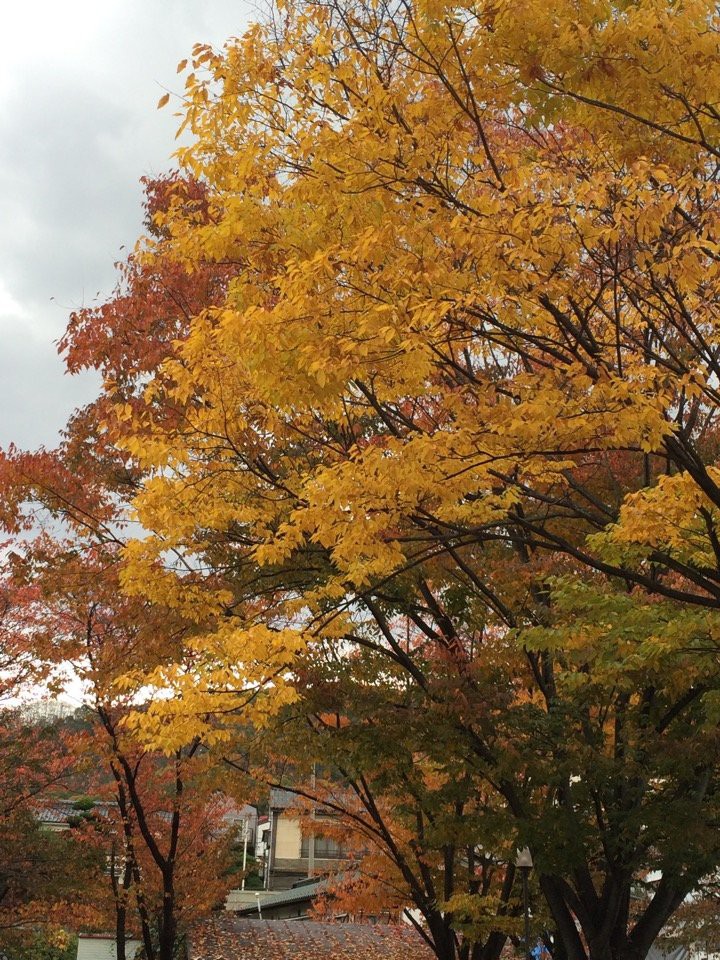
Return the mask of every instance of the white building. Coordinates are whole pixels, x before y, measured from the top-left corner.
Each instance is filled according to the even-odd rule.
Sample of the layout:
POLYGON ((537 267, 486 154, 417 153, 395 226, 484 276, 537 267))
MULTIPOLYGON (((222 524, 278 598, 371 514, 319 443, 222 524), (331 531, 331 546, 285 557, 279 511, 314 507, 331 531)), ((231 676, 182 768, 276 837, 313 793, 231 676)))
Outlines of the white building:
MULTIPOLYGON (((83 934, 78 937, 77 960, 116 960, 116 939, 110 934, 83 934)), ((125 939, 125 954, 126 960, 132 960, 142 944, 140 940, 134 939, 125 939)))

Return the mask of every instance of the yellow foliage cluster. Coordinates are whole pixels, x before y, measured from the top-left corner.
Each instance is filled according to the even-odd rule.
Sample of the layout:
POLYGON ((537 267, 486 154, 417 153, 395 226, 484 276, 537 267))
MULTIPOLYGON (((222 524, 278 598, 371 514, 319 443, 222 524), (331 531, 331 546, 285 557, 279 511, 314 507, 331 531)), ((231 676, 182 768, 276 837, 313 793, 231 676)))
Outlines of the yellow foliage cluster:
POLYGON ((236 265, 224 304, 201 313, 147 392, 148 412, 134 415, 127 450, 154 474, 136 500, 137 518, 151 534, 128 548, 127 587, 188 613, 231 608, 241 619, 197 645, 202 669, 152 680, 175 685, 195 712, 204 710, 210 689, 242 689, 278 677, 305 643, 344 636, 335 615, 351 609, 361 591, 437 557, 517 528, 524 540, 596 566, 627 564, 640 583, 659 553, 709 596, 708 564, 717 569, 714 523, 720 495, 713 458, 718 393, 718 131, 717 13, 709 0, 494 2, 419 0, 393 10, 370 3, 282 3, 271 20, 217 51, 199 46, 187 66, 182 124, 192 141, 177 152, 183 171, 207 187, 208 217, 199 219, 178 202, 157 218, 158 239, 143 242, 142 257, 236 265), (205 566, 231 572, 225 580, 179 577, 162 562, 174 550, 193 572, 205 566), (252 607, 231 574, 252 567, 257 584, 274 583, 252 607), (171 428, 150 413, 159 396, 166 396, 184 412, 171 428), (300 553, 305 576, 300 584, 291 573, 300 553))

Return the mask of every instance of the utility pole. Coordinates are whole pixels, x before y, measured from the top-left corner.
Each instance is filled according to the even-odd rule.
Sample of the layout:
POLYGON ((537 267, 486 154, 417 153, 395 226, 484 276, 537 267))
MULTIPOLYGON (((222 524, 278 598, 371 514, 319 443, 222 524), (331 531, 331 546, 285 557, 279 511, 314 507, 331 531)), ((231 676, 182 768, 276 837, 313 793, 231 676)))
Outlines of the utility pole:
POLYGON ((248 822, 246 818, 242 819, 243 829, 243 858, 242 865, 243 875, 241 885, 241 890, 245 891, 247 857, 248 837, 248 822))
MULTIPOLYGON (((313 878, 315 870, 315 832, 313 828, 309 837, 308 850, 308 870, 307 874, 308 878, 313 878)), ((315 793, 316 783, 316 766, 313 762, 311 781, 313 797, 315 793)), ((311 816, 313 822, 316 816, 315 806, 313 805, 311 816)))
POLYGON ((533 865, 533 861, 529 848, 527 847, 517 851, 516 866, 521 871, 523 891, 524 925, 525 956, 527 960, 533 960, 530 942, 529 901, 529 875, 533 865))

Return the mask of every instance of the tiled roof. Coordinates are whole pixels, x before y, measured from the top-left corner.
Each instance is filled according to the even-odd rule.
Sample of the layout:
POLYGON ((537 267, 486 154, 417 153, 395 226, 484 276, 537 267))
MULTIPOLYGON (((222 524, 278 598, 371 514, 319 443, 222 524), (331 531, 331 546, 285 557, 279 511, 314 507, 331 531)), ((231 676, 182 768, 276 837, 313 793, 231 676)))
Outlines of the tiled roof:
POLYGON ((68 808, 64 806, 62 807, 57 806, 55 807, 44 807, 37 810, 37 819, 44 823, 67 823, 70 814, 68 808))
POLYGON ((70 799, 60 799, 36 808, 35 816, 42 823, 48 823, 67 824, 70 819, 81 817, 83 813, 92 813, 107 816, 114 805, 106 802, 99 802, 87 810, 76 805, 77 801, 70 799))
POLYGON ((380 925, 302 921, 264 921, 257 919, 248 919, 226 914, 197 924, 190 932, 188 938, 188 960, 360 960, 434 960, 434 956, 418 934, 405 925, 380 925))
POLYGON ((241 806, 236 803, 232 803, 223 816, 224 820, 242 819, 257 820, 257 808, 249 804, 245 804, 241 806))

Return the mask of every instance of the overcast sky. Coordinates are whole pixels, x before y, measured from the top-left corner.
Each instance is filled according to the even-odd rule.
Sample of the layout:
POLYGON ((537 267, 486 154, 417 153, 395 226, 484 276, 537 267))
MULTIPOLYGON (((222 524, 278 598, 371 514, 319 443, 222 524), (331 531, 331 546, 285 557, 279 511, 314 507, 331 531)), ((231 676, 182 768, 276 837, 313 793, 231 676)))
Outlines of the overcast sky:
POLYGON ((197 41, 220 45, 229 37, 241 33, 256 11, 252 0, 27 0, 3 6, 3 46, 0 60, 0 447, 13 442, 20 446, 52 445, 72 408, 92 393, 90 378, 65 376, 55 346, 70 311, 113 289, 114 264, 133 243, 141 230, 141 175, 162 173, 171 166, 176 120, 171 109, 156 111, 156 103, 166 89, 179 92, 183 86, 175 67, 197 41))

